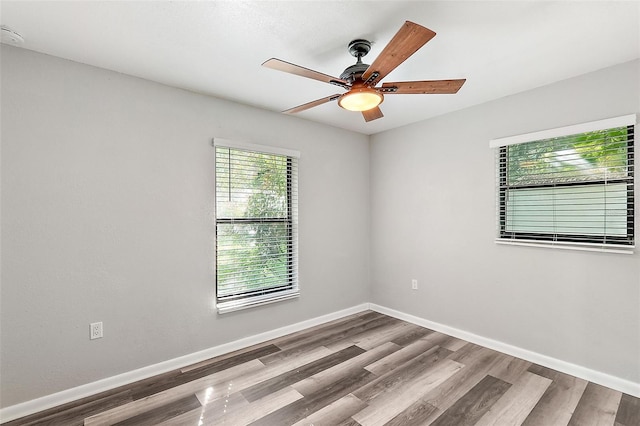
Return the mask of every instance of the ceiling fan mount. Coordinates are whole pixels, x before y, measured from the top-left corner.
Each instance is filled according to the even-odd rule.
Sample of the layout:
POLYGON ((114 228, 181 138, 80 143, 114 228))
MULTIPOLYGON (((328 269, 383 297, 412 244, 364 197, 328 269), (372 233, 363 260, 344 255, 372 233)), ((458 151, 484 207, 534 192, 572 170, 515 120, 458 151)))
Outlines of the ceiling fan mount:
POLYGON ((336 94, 286 110, 285 113, 295 113, 336 100, 342 108, 352 111, 361 111, 366 122, 384 117, 378 105, 384 100, 383 94, 456 94, 466 79, 423 81, 412 81, 385 83, 376 88, 376 84, 435 36, 435 32, 407 20, 370 66, 362 62, 362 58, 368 54, 371 48, 371 42, 363 39, 352 40, 348 46, 349 53, 357 59, 357 63, 346 68, 338 78, 274 58, 265 61, 262 66, 336 85, 348 91, 343 94, 336 94))
POLYGON ((363 39, 355 39, 350 42, 348 46, 348 50, 351 55, 357 58, 365 57, 369 52, 371 48, 371 42, 367 40, 363 39))

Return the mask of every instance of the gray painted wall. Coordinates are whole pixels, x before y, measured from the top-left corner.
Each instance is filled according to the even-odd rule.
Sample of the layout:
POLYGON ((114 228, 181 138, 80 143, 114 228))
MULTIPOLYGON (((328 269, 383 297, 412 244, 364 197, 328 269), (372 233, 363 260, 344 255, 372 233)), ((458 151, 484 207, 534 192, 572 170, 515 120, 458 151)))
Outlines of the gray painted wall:
MULTIPOLYGON (((640 253, 625 255, 495 245, 495 153, 488 146, 490 139, 640 112, 640 61, 635 61, 373 136, 371 140, 371 262, 372 302, 466 331, 636 382, 640 380, 640 253), (419 290, 411 291, 411 278, 419 280, 419 290)), ((636 212, 640 213, 637 196, 636 212)))
POLYGON ((3 45, 1 84, 2 189, 1 404, 7 406, 360 304, 369 300, 369 154, 368 137, 295 118, 160 85, 121 74, 3 45), (303 296, 295 300, 220 316, 213 310, 214 284, 213 148, 209 144, 214 136, 293 149, 301 152, 299 179, 300 284, 303 296), (89 341, 89 322, 104 321, 104 339, 89 341))
POLYGON ((489 139, 640 111, 640 62, 632 62, 378 135, 368 137, 107 71, 3 45, 1 49, 2 227, 0 401, 4 407, 369 301, 633 381, 640 381, 640 253, 630 256, 494 245, 494 152, 487 147, 489 139), (218 317, 213 308, 213 151, 208 142, 215 136, 299 150, 303 154, 300 163, 300 299, 218 317), (89 341, 89 322, 104 321, 105 338, 89 341), (410 278, 419 279, 420 290, 410 291, 410 278))

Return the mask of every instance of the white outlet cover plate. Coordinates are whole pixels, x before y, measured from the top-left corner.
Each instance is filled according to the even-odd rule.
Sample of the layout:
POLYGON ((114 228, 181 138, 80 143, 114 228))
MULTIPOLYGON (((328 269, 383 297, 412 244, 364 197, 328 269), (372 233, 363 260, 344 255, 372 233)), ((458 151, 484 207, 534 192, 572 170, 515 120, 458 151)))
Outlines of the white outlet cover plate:
POLYGON ((97 322, 95 323, 91 323, 90 326, 90 338, 91 340, 101 338, 103 337, 103 326, 102 322, 97 322))

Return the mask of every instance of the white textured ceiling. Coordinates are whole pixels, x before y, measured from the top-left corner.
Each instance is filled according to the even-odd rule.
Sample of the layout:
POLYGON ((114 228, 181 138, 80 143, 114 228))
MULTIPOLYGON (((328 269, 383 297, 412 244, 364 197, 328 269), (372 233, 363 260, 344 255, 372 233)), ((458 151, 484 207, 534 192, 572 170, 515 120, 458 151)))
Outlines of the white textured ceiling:
POLYGON ((144 78, 150 80, 275 111, 279 111, 343 91, 335 86, 261 67, 266 59, 274 57, 335 76, 356 60, 348 54, 346 46, 354 38, 364 38, 373 41, 372 50, 363 61, 370 64, 405 21, 409 20, 430 28, 438 35, 382 81, 392 81, 466 78, 467 82, 457 95, 388 95, 381 106, 385 118, 365 123, 361 114, 342 110, 335 101, 300 113, 299 117, 367 134, 372 134, 537 87, 640 57, 640 1, 410 1, 137 1, 1 1, 0 5, 0 23, 20 33, 25 39, 24 48, 144 78))

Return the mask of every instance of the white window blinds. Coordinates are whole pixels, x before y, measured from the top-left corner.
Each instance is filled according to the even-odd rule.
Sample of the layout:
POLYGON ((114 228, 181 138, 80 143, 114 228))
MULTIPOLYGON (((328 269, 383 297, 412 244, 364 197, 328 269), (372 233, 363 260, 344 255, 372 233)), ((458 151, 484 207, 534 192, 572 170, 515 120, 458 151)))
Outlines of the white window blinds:
POLYGON ((297 182, 298 168, 297 153, 252 145, 240 145, 216 141, 216 160, 215 165, 216 187, 216 281, 217 309, 222 313, 298 296, 297 182))
POLYGON ((493 140, 490 145, 496 149, 497 242, 554 245, 564 248, 574 247, 589 249, 630 252, 634 245, 635 198, 634 193, 634 139, 635 115, 620 117, 524 135, 493 140))

